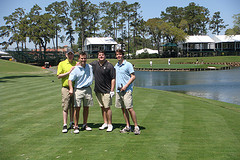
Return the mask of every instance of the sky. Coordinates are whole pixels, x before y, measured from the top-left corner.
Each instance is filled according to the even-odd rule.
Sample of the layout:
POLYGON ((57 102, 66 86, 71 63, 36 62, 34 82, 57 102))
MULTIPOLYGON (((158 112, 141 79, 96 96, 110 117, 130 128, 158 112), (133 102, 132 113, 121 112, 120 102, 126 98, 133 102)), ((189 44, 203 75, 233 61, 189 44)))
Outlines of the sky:
MULTIPOLYGON (((234 27, 233 26, 233 20, 235 20, 231 17, 235 14, 239 14, 240 12, 240 0, 137 0, 124 0, 127 1, 129 5, 130 3, 139 2, 141 6, 140 11, 142 11, 141 15, 143 16, 144 20, 147 20, 151 18, 160 17, 161 11, 165 11, 167 7, 175 6, 180 7, 184 7, 188 6, 189 3, 193 2, 200 6, 202 6, 209 9, 211 18, 215 12, 220 11, 220 15, 223 20, 224 20, 225 24, 229 24, 229 26, 224 30, 222 30, 220 34, 224 34, 226 29, 234 27)), ((25 9, 25 12, 29 12, 32 7, 36 4, 38 4, 43 10, 50 4, 56 1, 62 2, 61 1, 63 0, 0 0, 0 26, 5 25, 5 21, 3 19, 4 16, 8 16, 15 11, 15 9, 20 7, 21 8, 25 9)), ((103 2, 103 0, 89 0, 92 2, 90 3, 99 4, 99 2, 103 2)), ((121 0, 107 0, 105 1, 116 2, 121 2, 121 0)), ((69 43, 67 42, 63 44, 60 43, 59 45, 65 45, 65 44, 69 45, 69 43)), ((69 4, 73 1, 71 0, 66 0, 69 4)), ((4 39, 0 39, 0 43, 4 41, 4 39)), ((209 35, 211 34, 210 32, 209 35)))

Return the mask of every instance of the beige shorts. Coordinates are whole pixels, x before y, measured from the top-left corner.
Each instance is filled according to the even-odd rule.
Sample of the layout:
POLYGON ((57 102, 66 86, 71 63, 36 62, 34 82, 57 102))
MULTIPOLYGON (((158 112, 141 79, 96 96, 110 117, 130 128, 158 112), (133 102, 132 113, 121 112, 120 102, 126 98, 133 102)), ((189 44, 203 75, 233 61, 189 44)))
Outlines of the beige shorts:
POLYGON ((117 92, 116 94, 116 98, 115 107, 118 108, 124 108, 128 109, 133 108, 133 104, 132 93, 130 90, 126 92, 117 92))
POLYGON ((74 98, 74 107, 81 107, 81 102, 83 102, 83 106, 86 107, 93 106, 92 90, 91 87, 86 87, 88 88, 75 89, 74 94, 75 95, 74 98))
POLYGON ((96 91, 95 95, 96 93, 96 97, 100 107, 109 108, 112 104, 112 98, 111 98, 109 93, 97 93, 96 91))
POLYGON ((73 107, 74 103, 74 96, 70 96, 69 91, 69 89, 64 87, 63 86, 61 90, 62 96, 62 107, 65 112, 67 112, 67 110, 73 107))

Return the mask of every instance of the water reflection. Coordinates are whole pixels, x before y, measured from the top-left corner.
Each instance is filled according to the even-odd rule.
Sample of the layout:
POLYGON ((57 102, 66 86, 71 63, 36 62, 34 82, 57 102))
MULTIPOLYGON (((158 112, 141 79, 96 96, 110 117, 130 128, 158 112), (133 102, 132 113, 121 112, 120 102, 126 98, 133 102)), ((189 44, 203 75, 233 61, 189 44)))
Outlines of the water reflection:
POLYGON ((231 70, 212 71, 190 72, 150 72, 136 71, 136 77, 135 83, 134 81, 135 86, 150 88, 169 91, 185 93, 185 94, 212 99, 240 105, 240 98, 237 96, 240 92, 240 68, 236 68, 231 70))

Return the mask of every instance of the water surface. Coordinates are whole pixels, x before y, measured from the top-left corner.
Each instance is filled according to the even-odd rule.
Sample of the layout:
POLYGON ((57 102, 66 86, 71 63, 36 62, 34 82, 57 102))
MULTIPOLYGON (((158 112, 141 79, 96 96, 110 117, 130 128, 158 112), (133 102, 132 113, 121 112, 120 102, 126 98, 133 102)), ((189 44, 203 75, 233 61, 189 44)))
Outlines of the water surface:
POLYGON ((136 79, 134 83, 135 86, 156 89, 170 91, 183 93, 195 96, 207 98, 225 102, 232 103, 240 105, 240 99, 239 95, 240 91, 240 68, 234 68, 236 69, 226 70, 207 71, 185 72, 157 72, 135 71, 136 79))

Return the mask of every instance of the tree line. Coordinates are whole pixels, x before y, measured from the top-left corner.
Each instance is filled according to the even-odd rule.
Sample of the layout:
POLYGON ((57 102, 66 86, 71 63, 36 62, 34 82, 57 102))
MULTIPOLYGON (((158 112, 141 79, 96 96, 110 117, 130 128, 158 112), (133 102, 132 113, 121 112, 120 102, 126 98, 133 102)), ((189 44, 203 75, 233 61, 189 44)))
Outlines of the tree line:
MULTIPOLYGON (((48 44, 52 41, 54 49, 59 49, 58 41, 68 41, 73 49, 77 50, 79 48, 83 51, 84 40, 88 37, 103 37, 108 36, 112 37, 119 43, 126 47, 127 52, 133 53, 138 49, 147 47, 157 49, 159 50, 160 47, 163 42, 170 43, 175 43, 183 41, 187 35, 206 35, 208 31, 212 31, 213 34, 219 34, 221 30, 227 27, 220 15, 219 11, 214 13, 211 18, 208 8, 196 4, 192 1, 187 7, 177 7, 175 6, 167 7, 165 11, 162 11, 159 17, 149 19, 145 21, 141 14, 141 6, 139 2, 129 3, 125 1, 117 2, 105 1, 101 2, 97 5, 92 3, 88 0, 73 0, 69 5, 66 1, 58 2, 54 2, 48 5, 44 10, 36 4, 32 7, 27 14, 23 8, 18 8, 10 15, 4 17, 5 25, 0 26, 0 37, 6 37, 9 39, 0 44, 6 48, 15 43, 17 50, 27 50, 27 40, 35 45, 35 49, 39 48, 46 51, 48 44), (78 39, 73 38, 76 33, 78 38, 78 39)), ((226 34, 239 34, 240 22, 239 18, 240 14, 234 15, 235 21, 234 28, 227 29, 226 34)))

